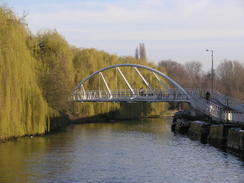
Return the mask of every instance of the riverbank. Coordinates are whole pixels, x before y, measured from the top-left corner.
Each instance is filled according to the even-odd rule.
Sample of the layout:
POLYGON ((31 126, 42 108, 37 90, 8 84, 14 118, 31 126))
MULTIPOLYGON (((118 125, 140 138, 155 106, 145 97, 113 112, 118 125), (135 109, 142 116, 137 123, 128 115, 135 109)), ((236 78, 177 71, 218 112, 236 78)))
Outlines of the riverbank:
POLYGON ((102 122, 106 122, 115 121, 111 119, 110 119, 107 117, 103 115, 96 115, 94 116, 86 117, 74 116, 70 116, 69 120, 71 124, 80 124, 91 123, 102 122))
MULTIPOLYGON (((48 133, 52 133, 52 132, 60 129, 70 125, 71 124, 77 124, 96 123, 113 123, 117 121, 126 120, 134 120, 132 119, 118 119, 120 120, 110 118, 108 115, 103 115, 99 114, 101 115, 90 116, 92 117, 87 117, 76 115, 77 116, 73 115, 67 116, 69 115, 63 115, 59 117, 53 118, 50 121, 50 132, 43 133, 29 134, 22 136, 17 137, 17 136, 10 137, 2 139, 0 139, 0 143, 4 143, 8 141, 15 140, 20 137, 29 137, 40 136, 44 135, 48 133)), ((148 118, 155 118, 172 117, 178 111, 173 110, 169 110, 169 111, 162 112, 161 115, 145 117, 135 118, 133 119, 148 118)))
POLYGON ((112 123, 117 121, 126 120, 130 120, 144 118, 155 118, 170 117, 174 116, 174 115, 177 111, 173 110, 175 111, 166 111, 161 113, 163 114, 159 115, 146 117, 135 118, 131 119, 113 119, 106 115, 97 115, 89 117, 74 116, 70 116, 69 119, 70 123, 73 124, 77 124, 94 123, 99 123, 103 122, 108 123, 112 123))

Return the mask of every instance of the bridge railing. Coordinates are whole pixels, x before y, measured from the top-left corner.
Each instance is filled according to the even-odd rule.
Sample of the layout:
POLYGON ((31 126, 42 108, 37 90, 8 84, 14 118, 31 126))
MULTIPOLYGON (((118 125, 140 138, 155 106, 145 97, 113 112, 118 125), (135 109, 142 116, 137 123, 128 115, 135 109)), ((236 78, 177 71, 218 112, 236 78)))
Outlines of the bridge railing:
POLYGON ((114 89, 116 90, 106 91, 100 90, 76 91, 72 96, 70 100, 75 101, 85 102, 100 101, 124 101, 128 100, 129 101, 133 100, 134 101, 138 100, 149 101, 147 102, 154 101, 190 101, 190 99, 188 95, 183 94, 177 90, 175 89, 171 89, 169 94, 167 91, 165 91, 158 89, 153 90, 153 92, 149 90, 143 90, 137 89, 132 92, 131 90, 123 89, 117 90, 119 89, 114 89))
POLYGON ((226 96, 217 91, 214 91, 215 98, 223 104, 228 107, 238 111, 241 112, 243 112, 244 114, 244 101, 242 101, 226 96))
MULTIPOLYGON (((219 92, 215 90, 214 91, 211 97, 217 100, 228 108, 230 108, 244 113, 244 101, 238 100, 227 96, 222 94, 219 92)), ((204 89, 185 89, 189 94, 194 96, 197 97, 201 98, 205 98, 205 95, 208 90, 209 92, 212 90, 204 89)))
POLYGON ((243 124, 244 122, 243 113, 234 111, 223 111, 221 118, 222 117, 221 119, 226 122, 236 122, 240 124, 243 124))
MULTIPOLYGON (((141 101, 150 102, 174 102, 172 101, 179 102, 186 102, 191 103, 191 106, 201 112, 209 116, 213 119, 217 121, 223 121, 235 123, 244 123, 243 113, 239 111, 228 110, 224 110, 223 106, 219 106, 219 105, 210 101, 205 100, 205 93, 209 90, 191 89, 186 89, 188 94, 183 94, 176 89, 170 89, 170 92, 159 89, 154 89, 153 92, 150 90, 143 90, 137 89, 132 92, 131 90, 127 89, 116 89, 110 91, 94 90, 90 90, 86 91, 84 90, 76 91, 72 96, 70 100, 72 101, 85 102, 143 102, 141 101)), ((210 96, 220 101, 226 99, 226 95, 225 96, 218 92, 214 92, 214 96, 210 96)), ((237 100, 227 97, 229 101, 232 102, 228 104, 231 108, 232 105, 240 104, 242 102, 237 100)))
POLYGON ((215 119, 220 119, 221 117, 222 112, 223 108, 214 103, 213 103, 202 98, 200 98, 196 95, 191 95, 191 105, 196 109, 199 111, 200 111, 205 114, 215 119))
MULTIPOLYGON (((218 121, 224 121, 234 123, 242 123, 243 125, 244 121, 243 112, 241 112, 240 108, 236 111, 230 110, 226 110, 222 107, 210 101, 205 100, 205 93, 209 90, 191 89, 186 89, 186 90, 189 94, 191 97, 191 105, 196 109, 209 116, 218 121)), ((226 96, 216 91, 215 91, 213 96, 211 97, 216 99, 219 101, 223 104, 230 107, 230 108, 235 109, 233 106, 240 106, 241 103, 242 105, 242 101, 237 100, 226 96), (230 102, 229 104, 223 102, 227 100, 231 101, 230 102)))

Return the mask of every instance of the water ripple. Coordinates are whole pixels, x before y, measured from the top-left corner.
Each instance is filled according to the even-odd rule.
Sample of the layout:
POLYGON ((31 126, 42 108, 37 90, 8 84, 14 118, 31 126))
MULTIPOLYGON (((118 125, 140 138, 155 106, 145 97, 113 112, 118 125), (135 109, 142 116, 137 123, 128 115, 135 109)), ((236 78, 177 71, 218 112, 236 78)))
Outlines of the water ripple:
POLYGON ((191 140, 185 136, 173 134, 170 130, 170 122, 166 120, 157 119, 142 121, 126 121, 113 124, 92 124, 76 125, 68 127, 66 131, 32 139, 21 139, 16 142, 11 142, 4 144, 0 144, 0 151, 5 157, 1 159, 0 178, 0 182, 7 183, 14 182, 67 183, 85 182, 98 183, 126 183, 130 182, 135 183, 165 183, 186 183, 190 182, 195 183, 207 183, 211 182, 218 183, 239 183, 244 181, 244 165, 242 161, 236 157, 221 151, 211 146, 202 144, 200 142, 191 140), (11 155, 13 150, 16 152, 15 163, 11 163, 13 158, 11 155), (18 173, 10 173, 11 170, 18 173))

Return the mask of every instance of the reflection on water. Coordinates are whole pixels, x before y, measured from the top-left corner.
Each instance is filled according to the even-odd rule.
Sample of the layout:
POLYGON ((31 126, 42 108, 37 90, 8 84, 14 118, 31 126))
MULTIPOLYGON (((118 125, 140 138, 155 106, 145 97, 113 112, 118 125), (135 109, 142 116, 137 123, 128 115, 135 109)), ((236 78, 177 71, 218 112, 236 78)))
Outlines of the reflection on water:
POLYGON ((124 121, 113 123, 98 123, 78 125, 73 125, 66 128, 59 132, 40 137, 28 138, 20 138, 15 141, 0 144, 0 183, 45 182, 105 182, 165 182, 169 183, 182 182, 243 182, 244 178, 244 166, 243 162, 233 155, 228 154, 208 145, 204 145, 197 141, 192 141, 187 137, 173 134, 170 130, 171 119, 149 119, 151 120, 124 121))

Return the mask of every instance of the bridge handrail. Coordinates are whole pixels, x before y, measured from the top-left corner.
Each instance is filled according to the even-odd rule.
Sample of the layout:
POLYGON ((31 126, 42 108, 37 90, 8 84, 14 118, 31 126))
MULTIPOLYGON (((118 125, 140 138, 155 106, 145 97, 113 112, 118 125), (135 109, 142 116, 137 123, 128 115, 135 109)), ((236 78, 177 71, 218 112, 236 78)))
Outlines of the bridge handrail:
MULTIPOLYGON (((229 108, 231 108, 240 112, 243 112, 244 114, 244 101, 238 100, 231 97, 229 97, 215 90, 214 89, 213 95, 211 97, 216 99, 221 103, 229 108)), ((205 95, 207 91, 212 91, 208 89, 194 89, 186 88, 188 89, 184 89, 191 95, 196 96, 203 98, 205 98, 205 95)))
POLYGON ((126 99, 130 100, 140 98, 148 99, 153 101, 156 100, 162 99, 175 100, 190 101, 190 99, 188 94, 183 94, 179 91, 176 89, 171 89, 170 92, 163 90, 159 89, 154 89, 154 93, 151 92, 153 91, 147 90, 134 89, 134 93, 130 92, 132 91, 128 89, 115 89, 108 92, 109 91, 97 90, 90 90, 82 91, 82 90, 74 92, 72 95, 71 100, 76 101, 74 100, 83 101, 95 101, 100 99, 104 100, 105 99, 114 99, 112 100, 119 99, 126 99))
POLYGON ((233 111, 223 111, 221 117, 222 120, 226 122, 235 122, 239 124, 243 124, 244 123, 243 114, 244 113, 233 111))
POLYGON ((244 112, 244 101, 238 100, 231 97, 226 96, 219 92, 214 90, 214 92, 216 99, 220 101, 220 102, 226 106, 241 112, 244 112))
MULTIPOLYGON (((191 105, 196 109, 213 118, 214 118, 219 121, 222 121, 234 123, 244 123, 244 119, 243 117, 244 113, 239 109, 238 111, 228 110, 224 110, 224 108, 210 101, 205 100, 204 98, 205 93, 210 90, 194 89, 186 89, 186 91, 190 94, 192 98, 191 105)), ((224 95, 219 92, 215 91, 214 94, 213 98, 217 99, 218 100, 223 104, 227 106, 226 103, 222 103, 220 98, 224 99, 228 98, 228 100, 232 100, 234 98, 229 97, 224 95)), ((235 102, 232 103, 237 104, 241 104, 244 102, 239 100, 234 99, 235 102)), ((230 105, 229 103, 229 107, 233 107, 230 105)))
MULTIPOLYGON (((187 102, 191 103, 191 106, 205 114, 209 116, 218 121, 223 121, 237 123, 244 123, 243 113, 235 111, 229 110, 224 110, 224 108, 213 102, 205 100, 203 93, 208 90, 192 89, 186 89, 188 95, 183 94, 175 88, 170 88, 170 92, 159 89, 154 89, 154 93, 149 90, 143 90, 142 94, 140 89, 134 89, 134 94, 128 89, 116 89, 109 91, 96 90, 76 91, 72 96, 72 101, 104 102, 114 102, 125 101, 129 102, 146 101, 146 102, 175 101, 187 102)), ((216 92, 216 99, 217 94, 219 93, 216 92)))
POLYGON ((222 107, 210 101, 208 101, 202 98, 197 95, 193 95, 192 93, 191 98, 191 105, 196 109, 204 113, 205 114, 215 118, 218 118, 219 120, 221 112, 223 109, 222 107))

